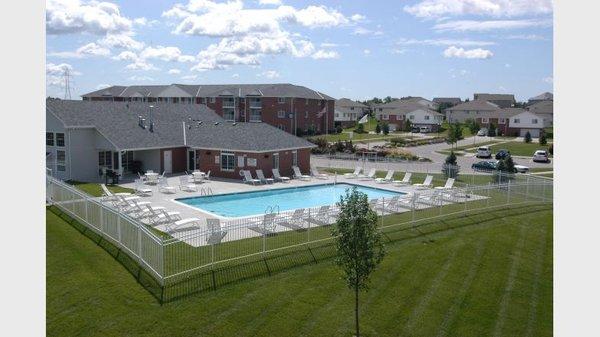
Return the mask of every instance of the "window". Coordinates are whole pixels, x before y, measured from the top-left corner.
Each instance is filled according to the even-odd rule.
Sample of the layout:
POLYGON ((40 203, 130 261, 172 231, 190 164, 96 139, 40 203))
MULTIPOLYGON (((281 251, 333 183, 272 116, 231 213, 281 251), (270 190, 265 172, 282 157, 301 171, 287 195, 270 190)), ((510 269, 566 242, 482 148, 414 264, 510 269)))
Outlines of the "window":
POLYGON ((292 151, 292 166, 298 166, 298 160, 297 151, 292 151))
POLYGON ((46 132, 46 145, 49 146, 54 146, 54 133, 50 132, 46 132))
POLYGON ((251 109, 250 114, 250 121, 253 122, 261 122, 261 110, 259 109, 251 109))
POLYGON ((233 108, 223 108, 223 118, 228 121, 234 121, 235 116, 235 112, 233 108))
POLYGON ((57 171, 59 171, 64 172, 66 169, 66 152, 62 150, 58 150, 56 153, 57 160, 56 163, 56 167, 57 171))
POLYGON ((278 127, 279 129, 285 131, 286 130, 285 125, 279 124, 278 127))
POLYGON ((208 98, 209 102, 210 103, 215 103, 215 97, 210 97, 208 98))
POLYGON ((222 152, 221 155, 221 170, 224 171, 234 171, 235 169, 235 155, 232 153, 226 152, 222 152))
POLYGON ((308 119, 308 111, 305 111, 305 115, 304 118, 307 119, 308 119))
POLYGON ((111 168, 112 166, 112 156, 111 151, 99 151, 99 160, 98 162, 100 167, 104 167, 111 168))
POLYGON ((430 116, 429 115, 425 115, 424 118, 425 120, 429 120, 430 118, 430 116))
POLYGON ((278 97, 278 103, 281 104, 285 103, 285 98, 283 97, 278 97))
POLYGON ((498 121, 499 124, 505 124, 505 119, 503 118, 499 118, 498 121))
POLYGON ((520 123, 520 119, 516 118, 515 118, 513 122, 516 124, 520 123))
POLYGON ((261 99, 260 98, 252 97, 254 98, 250 98, 250 108, 260 108, 262 107, 261 103, 261 99))
POLYGON ((352 110, 354 110, 354 107, 349 108, 352 110))
POLYGON ((63 147, 65 146, 65 137, 64 133, 56 133, 56 146, 63 147))
POLYGON ((309 99, 305 99, 305 105, 309 105, 309 99))
POLYGON ((282 110, 278 111, 278 118, 286 118, 286 112, 282 110))
POLYGON ((414 115, 409 115, 409 119, 411 120, 414 120, 414 115))
POLYGON ((387 114, 382 114, 381 117, 382 120, 389 120, 389 115, 387 114))
POLYGON ((128 151, 126 152, 121 154, 121 158, 122 166, 124 172, 131 172, 133 165, 133 153, 132 151, 128 151))
POLYGON ((235 102, 233 97, 227 97, 222 99, 222 105, 224 108, 226 107, 230 108, 235 106, 235 102))
POLYGON ((532 119, 532 124, 537 124, 538 123, 538 119, 532 119))
POLYGON ((381 108, 379 108, 380 113, 382 111, 384 110, 381 108))
POLYGON ((482 118, 481 121, 482 119, 482 123, 488 123, 488 118, 482 118))
POLYGON ((206 104, 206 98, 203 97, 201 98, 200 99, 201 104, 206 104))

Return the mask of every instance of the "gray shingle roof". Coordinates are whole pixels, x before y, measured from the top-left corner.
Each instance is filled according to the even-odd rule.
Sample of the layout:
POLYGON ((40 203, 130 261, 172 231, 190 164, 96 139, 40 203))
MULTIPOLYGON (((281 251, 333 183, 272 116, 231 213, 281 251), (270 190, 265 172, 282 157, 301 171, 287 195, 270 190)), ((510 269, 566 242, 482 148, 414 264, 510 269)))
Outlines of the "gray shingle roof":
POLYGON ((495 111, 501 109, 496 104, 489 102, 485 100, 473 100, 459 104, 453 107, 446 109, 446 111, 465 111, 469 110, 474 111, 495 111))
POLYGON ((515 98, 513 94, 499 94, 479 93, 475 93, 474 96, 474 100, 510 100, 514 102, 515 98))
POLYGON ((360 108, 368 108, 368 106, 362 103, 354 101, 350 99, 346 98, 341 98, 335 101, 335 106, 336 108, 340 107, 347 108, 351 107, 360 108))
POLYGON ((536 96, 529 99, 530 101, 534 100, 553 100, 553 94, 549 92, 545 92, 541 94, 536 96))
POLYGON ((231 123, 226 121, 204 105, 187 104, 121 102, 101 102, 48 99, 45 107, 68 127, 92 127, 97 130, 120 150, 133 149, 177 147, 185 146, 203 148, 260 152, 284 149, 314 147, 314 144, 264 123, 231 123), (140 115, 145 118, 146 129, 141 128, 138 124, 140 115), (150 120, 154 122, 153 132, 149 131, 150 120), (185 125, 185 142, 184 139, 184 121, 185 125))
POLYGON ((551 100, 543 100, 545 101, 540 101, 531 105, 526 108, 533 113, 552 114, 553 114, 553 101, 551 100))
MULTIPOLYGON (((320 92, 301 86, 285 83, 281 84, 234 84, 212 85, 187 85, 183 84, 157 85, 142 86, 138 85, 130 86, 115 86, 107 88, 112 95, 105 95, 103 96, 126 97, 132 97, 134 93, 139 92, 150 97, 188 97, 186 96, 168 96, 169 91, 176 93, 183 91, 192 97, 200 97, 233 96, 239 97, 252 96, 275 97, 292 97, 314 99, 334 100, 332 97, 320 92), (111 88, 120 88, 121 90, 113 89, 111 88)), ((102 91, 95 91, 82 95, 82 97, 97 97, 102 96, 102 91)))
POLYGON ((458 104, 462 102, 461 98, 457 97, 435 97, 437 98, 433 98, 433 102, 440 104, 443 103, 458 104))

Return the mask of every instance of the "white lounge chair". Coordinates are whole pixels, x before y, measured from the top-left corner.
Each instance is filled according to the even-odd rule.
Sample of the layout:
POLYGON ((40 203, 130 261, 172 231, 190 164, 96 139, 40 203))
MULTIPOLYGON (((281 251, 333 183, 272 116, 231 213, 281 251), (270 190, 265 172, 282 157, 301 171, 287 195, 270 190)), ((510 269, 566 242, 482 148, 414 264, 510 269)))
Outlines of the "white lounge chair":
POLYGON ((176 192, 175 187, 171 186, 169 186, 168 181, 168 179, 163 177, 164 178, 159 178, 158 183, 158 188, 159 192, 166 193, 174 193, 176 192))
POLYGON ((218 219, 206 219, 207 225, 207 235, 206 242, 209 244, 216 244, 220 243, 227 233, 227 231, 223 231, 221 227, 220 220, 218 219))
POLYGON ((377 183, 388 183, 392 181, 393 180, 394 170, 388 170, 386 176, 383 178, 376 178, 375 181, 377 183))
POLYGON ((326 206, 321 206, 317 212, 317 214, 312 214, 304 220, 320 226, 324 226, 329 225, 330 216, 329 211, 330 213, 330 206, 328 205, 324 205, 326 206))
POLYGON ((359 176, 362 168, 357 166, 354 171, 355 172, 349 173, 345 173, 343 176, 346 178, 351 179, 355 178, 359 176))
POLYGON ((148 201, 141 201, 137 198, 133 198, 124 196, 118 196, 119 201, 117 207, 120 212, 136 217, 137 217, 145 211, 141 208, 151 203, 148 201))
POLYGON ((296 179, 305 180, 309 180, 312 178, 308 175, 306 175, 302 174, 298 166, 293 166, 294 177, 296 179))
POLYGON ((209 180, 210 180, 211 169, 210 171, 209 169, 204 178, 204 179, 208 181, 209 180))
POLYGON ((272 178, 267 178, 265 177, 263 172, 261 169, 257 169, 256 171, 256 175, 258 179, 262 182, 266 183, 266 184, 270 183, 274 183, 274 179, 272 178))
POLYGON ((183 232, 201 228, 200 227, 200 219, 196 218, 190 218, 182 219, 178 217, 173 216, 164 210, 158 211, 164 216, 165 220, 165 226, 168 234, 173 234, 179 232, 183 232), (195 225, 191 228, 188 226, 186 227, 185 225, 191 225, 189 224, 195 225))
POLYGON ((260 179, 257 179, 253 178, 249 170, 242 170, 241 171, 243 174, 243 178, 245 183, 250 183, 254 185, 257 183, 261 183, 260 179))
POLYGON ((170 220, 181 220, 180 212, 174 211, 166 212, 167 216, 163 211, 165 208, 161 206, 154 207, 148 204, 147 203, 146 208, 148 213, 149 223, 156 225, 166 222, 168 220, 167 217, 168 216, 170 220))
POLYGON ((180 190, 185 191, 196 191, 198 190, 196 185, 194 183, 190 183, 188 175, 184 175, 179 177, 180 184, 179 185, 180 190))
POLYGON ((275 232, 275 228, 277 224, 275 222, 276 213, 267 213, 269 214, 265 214, 261 223, 248 227, 248 229, 252 230, 261 234, 266 235, 272 234, 275 232))
POLYGON ((281 176, 279 170, 280 169, 272 169, 273 176, 275 180, 276 181, 285 182, 289 182, 290 180, 290 178, 286 176, 281 176))
POLYGON ((289 219, 287 220, 279 221, 278 224, 285 227, 295 230, 299 230, 305 228, 302 224, 302 220, 304 216, 305 212, 304 208, 300 209, 296 209, 289 219))
POLYGON ((412 185, 418 188, 416 189, 426 189, 431 187, 432 186, 433 176, 431 175, 427 175, 423 183, 417 183, 412 185))
POLYGON ((434 188, 437 190, 448 190, 453 188, 453 183, 454 185, 455 179, 453 178, 448 178, 444 186, 438 186, 434 188))
POLYGON ((372 168, 367 175, 359 175, 358 178, 362 180, 370 180, 374 179, 376 173, 376 169, 374 168, 372 168))
POLYGON ((316 178, 319 179, 327 179, 330 177, 326 174, 319 173, 319 172, 316 167, 312 166, 311 167, 311 175, 316 178))
POLYGON ((134 183, 134 190, 137 195, 148 196, 153 194, 153 193, 152 189, 149 188, 144 186, 144 184, 142 180, 136 179, 134 183))
POLYGON ((123 192, 113 193, 107 188, 105 184, 100 184, 103 192, 104 196, 103 195, 105 201, 113 201, 117 199, 116 196, 132 196, 132 194, 131 193, 123 192))
POLYGON ((402 180, 394 180, 394 183, 396 186, 409 185, 411 180, 412 174, 411 172, 406 172, 402 180))

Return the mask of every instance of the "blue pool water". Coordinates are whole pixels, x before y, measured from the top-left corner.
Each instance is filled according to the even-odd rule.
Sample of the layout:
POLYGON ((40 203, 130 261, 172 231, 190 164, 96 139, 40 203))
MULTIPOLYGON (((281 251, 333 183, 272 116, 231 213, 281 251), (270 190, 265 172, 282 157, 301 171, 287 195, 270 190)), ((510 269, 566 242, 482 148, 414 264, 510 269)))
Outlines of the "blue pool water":
POLYGON ((349 184, 326 184, 303 187, 288 188, 220 195, 176 199, 178 201, 196 208, 203 210, 225 217, 241 217, 253 215, 263 214, 268 206, 279 205, 280 211, 295 210, 293 209, 316 207, 326 205, 332 205, 340 200, 340 196, 344 195, 347 189, 356 186, 358 191, 362 192, 368 195, 369 200, 382 197, 386 198, 404 194, 404 193, 349 184))

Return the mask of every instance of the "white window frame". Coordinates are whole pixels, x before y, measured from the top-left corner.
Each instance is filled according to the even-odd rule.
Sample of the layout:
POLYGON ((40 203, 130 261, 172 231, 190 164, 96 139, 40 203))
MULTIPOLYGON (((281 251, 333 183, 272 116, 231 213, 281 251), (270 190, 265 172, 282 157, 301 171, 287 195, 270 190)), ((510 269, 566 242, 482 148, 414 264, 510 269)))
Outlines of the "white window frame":
POLYGON ((209 97, 208 100, 209 103, 215 103, 215 97, 209 97))
POLYGON ((539 119, 536 118, 532 119, 532 124, 538 124, 538 120, 539 119))
POLYGON ((56 133, 55 136, 55 145, 58 147, 65 147, 65 142, 66 142, 65 138, 65 134, 63 133, 56 133), (62 145, 59 145, 59 135, 62 135, 62 145))
POLYGON ((381 117, 382 120, 389 120, 389 115, 387 114, 382 114, 381 117))
POLYGON ((235 109, 233 108, 223 108, 223 118, 228 121, 235 121, 235 109), (231 111, 232 114, 228 116, 226 115, 226 111, 231 111), (231 117, 233 118, 228 118, 231 117))
POLYGON ((293 150, 292 153, 292 166, 298 166, 298 155, 297 150, 293 150))
POLYGON ((505 118, 499 118, 498 120, 498 124, 505 124, 505 118))
POLYGON ((250 109, 250 114, 249 121, 252 122, 262 122, 262 110, 260 109, 250 109), (258 116, 258 118, 255 117, 258 116))
POLYGON ((220 155, 220 170, 226 172, 233 172, 235 171, 236 163, 236 157, 234 153, 232 152, 221 152, 220 155), (224 162, 224 158, 229 158, 227 159, 224 162), (224 167, 224 164, 226 164, 226 167, 224 167))
POLYGON ((46 132, 46 146, 55 146, 55 136, 53 132, 46 132), (49 139, 48 138, 49 135, 51 135, 51 144, 48 144, 49 139))
POLYGON ((65 172, 66 170, 66 151, 64 150, 57 150, 56 153, 56 170, 60 172, 65 172), (62 160, 58 159, 60 158, 59 153, 62 153, 63 158, 62 160))
POLYGON ((520 124, 520 119, 519 118, 515 118, 514 120, 513 118, 513 123, 518 124, 520 124))
POLYGON ((278 98, 278 103, 280 104, 284 104, 285 102, 285 98, 283 97, 278 97, 277 100, 278 98))
POLYGON ((415 115, 414 117, 414 115, 409 115, 409 119, 412 120, 414 120, 415 115))
POLYGON ((430 120, 430 116, 429 115, 425 115, 424 118, 424 120, 430 120))
POLYGON ((286 118, 286 112, 283 110, 279 110, 278 113, 278 118, 286 118))
POLYGON ((489 119, 484 117, 481 118, 482 123, 489 123, 489 119))

